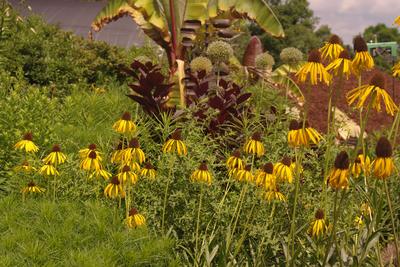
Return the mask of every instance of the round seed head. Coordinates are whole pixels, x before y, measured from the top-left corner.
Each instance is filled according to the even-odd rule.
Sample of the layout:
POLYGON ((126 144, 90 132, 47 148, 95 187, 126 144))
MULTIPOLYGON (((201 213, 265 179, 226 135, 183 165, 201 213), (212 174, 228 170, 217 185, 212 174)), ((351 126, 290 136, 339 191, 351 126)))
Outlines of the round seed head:
POLYGON ((336 157, 334 164, 334 167, 337 169, 345 170, 349 168, 349 159, 348 155, 346 151, 341 151, 336 157))
POLYGON ((270 162, 266 163, 263 167, 263 171, 269 174, 272 174, 273 172, 273 164, 270 162))
POLYGON ((261 141, 262 136, 260 132, 256 132, 252 135, 252 139, 256 141, 261 141))
POLYGON ((308 62, 321 63, 321 54, 318 49, 314 49, 310 51, 308 57, 308 62))
POLYGON ((129 216, 133 216, 137 214, 138 214, 138 212, 136 208, 131 208, 129 211, 129 216))
POLYGON ((53 152, 60 152, 61 150, 60 145, 56 144, 54 146, 53 144, 52 151, 53 152))
POLYGON ((190 63, 190 68, 193 73, 202 71, 204 70, 207 74, 211 72, 213 67, 212 63, 208 58, 200 56, 193 59, 190 63))
POLYGON ((324 211, 322 209, 318 209, 315 214, 315 218, 319 220, 324 219, 324 211))
POLYGON ((27 140, 32 141, 33 139, 33 137, 32 132, 28 132, 24 134, 23 139, 23 140, 27 140))
POLYGON ((89 150, 96 150, 97 146, 96 145, 92 143, 93 144, 91 144, 88 146, 89 150))
POLYGON ((392 147, 390 141, 385 137, 381 137, 378 141, 376 147, 376 156, 380 158, 388 158, 392 156, 392 147))
POLYGON ((344 49, 344 50, 340 52, 339 57, 339 58, 346 59, 350 60, 350 55, 348 51, 346 50, 348 49, 344 49))
POLYGON ((342 43, 342 41, 338 35, 334 34, 330 37, 330 38, 328 42, 331 44, 337 44, 341 45, 342 43))
POLYGON ((97 155, 95 151, 91 151, 88 155, 88 157, 92 159, 96 159, 97 157, 97 155))
POLYGON ((280 58, 283 63, 290 64, 294 64, 299 62, 303 60, 303 53, 299 50, 296 48, 292 47, 288 47, 283 49, 280 54, 280 58))
POLYGON ((291 158, 286 156, 281 160, 281 163, 289 167, 290 167, 291 163, 291 158))
POLYGON ((291 120, 289 126, 289 130, 297 130, 301 128, 299 124, 296 120, 291 120))
POLYGON ((131 114, 128 112, 124 112, 121 118, 122 120, 129 121, 131 120, 131 114))
POLYGON ((383 75, 381 74, 383 73, 376 73, 371 79, 369 84, 380 88, 383 89, 385 88, 385 79, 383 75))
POLYGON ((354 50, 357 52, 363 52, 368 51, 368 48, 366 43, 364 39, 359 35, 355 37, 353 41, 354 50))

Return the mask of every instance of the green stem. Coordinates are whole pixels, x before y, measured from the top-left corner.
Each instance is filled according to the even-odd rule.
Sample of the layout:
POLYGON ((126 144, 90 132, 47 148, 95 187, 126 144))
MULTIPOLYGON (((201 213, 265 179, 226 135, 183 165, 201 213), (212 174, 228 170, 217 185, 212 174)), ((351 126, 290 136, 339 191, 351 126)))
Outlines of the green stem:
POLYGON ((391 220, 393 232, 395 244, 397 259, 398 265, 396 266, 400 266, 400 256, 399 251, 400 253, 399 247, 397 233, 396 228, 396 224, 393 213, 392 204, 390 196, 390 193, 388 187, 387 182, 385 179, 384 183, 388 204, 391 217, 391 220))
POLYGON ((195 263, 197 267, 198 265, 198 258, 200 255, 199 251, 198 250, 199 232, 200 221, 200 217, 202 202, 203 194, 204 190, 203 189, 203 185, 199 185, 201 186, 200 192, 198 209, 197 214, 196 232, 195 250, 195 263))
POLYGON ((328 255, 331 247, 333 243, 333 240, 335 233, 337 221, 337 204, 338 194, 338 190, 335 191, 334 204, 334 219, 332 229, 327 247, 326 246, 326 251, 322 266, 326 266, 328 255))
POLYGON ((174 161, 174 157, 170 162, 169 171, 167 179, 167 183, 164 194, 163 206, 162 219, 161 230, 163 234, 165 234, 164 231, 165 218, 166 206, 167 208, 168 192, 169 186, 172 178, 171 178, 173 170, 174 161))
POLYGON ((294 204, 291 221, 290 235, 289 233, 290 239, 290 244, 289 249, 291 249, 291 266, 294 266, 294 262, 295 258, 294 259, 295 251, 295 230, 296 226, 295 222, 296 216, 297 202, 299 194, 300 176, 300 171, 299 167, 300 165, 298 151, 299 150, 295 149, 296 166, 295 181, 295 189, 294 204))

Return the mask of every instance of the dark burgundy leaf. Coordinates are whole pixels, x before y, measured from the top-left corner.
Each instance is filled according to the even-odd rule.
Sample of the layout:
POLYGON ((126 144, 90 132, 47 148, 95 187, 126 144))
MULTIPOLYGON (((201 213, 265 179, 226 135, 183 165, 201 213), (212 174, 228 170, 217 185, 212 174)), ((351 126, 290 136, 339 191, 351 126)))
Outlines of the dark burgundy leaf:
POLYGON ((237 98, 236 103, 238 105, 239 105, 246 101, 251 97, 251 93, 246 93, 244 94, 243 94, 237 98))
POLYGON ((214 97, 209 99, 208 103, 210 107, 217 109, 222 109, 224 104, 224 101, 220 98, 217 96, 214 97))

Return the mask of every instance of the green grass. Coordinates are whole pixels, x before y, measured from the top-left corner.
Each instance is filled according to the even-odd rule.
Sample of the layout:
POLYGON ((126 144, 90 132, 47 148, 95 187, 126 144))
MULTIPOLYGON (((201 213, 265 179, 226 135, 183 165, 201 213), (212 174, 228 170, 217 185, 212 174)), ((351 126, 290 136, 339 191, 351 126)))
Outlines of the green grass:
POLYGON ((127 229, 120 221, 115 219, 114 209, 93 201, 60 201, 56 203, 40 198, 31 198, 23 202, 17 198, 10 196, 0 200, 0 266, 164 266, 173 263, 172 242, 167 239, 157 238, 146 229, 127 229))

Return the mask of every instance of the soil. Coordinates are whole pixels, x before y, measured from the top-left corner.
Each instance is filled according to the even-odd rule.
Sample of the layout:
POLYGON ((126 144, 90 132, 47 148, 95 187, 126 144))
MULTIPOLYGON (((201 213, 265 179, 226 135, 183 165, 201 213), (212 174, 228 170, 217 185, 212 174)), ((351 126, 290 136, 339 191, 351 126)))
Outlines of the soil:
MULTIPOLYGON (((319 86, 314 86, 307 90, 307 84, 299 84, 306 98, 306 105, 309 104, 308 120, 309 120, 311 126, 317 129, 318 131, 326 133, 327 127, 328 104, 329 96, 329 89, 327 85, 319 86), (306 94, 308 90, 310 93, 306 94)), ((358 78, 353 76, 344 81, 344 87, 343 92, 334 91, 336 101, 335 105, 348 116, 358 124, 359 124, 359 110, 348 106, 346 99, 346 93, 352 89, 358 87, 358 78)), ((370 111, 368 122, 366 128, 366 132, 370 133, 374 131, 378 131, 390 128, 394 118, 386 113, 384 104, 382 105, 382 109, 379 113, 374 110, 370 111)), ((379 70, 375 69, 368 72, 364 72, 362 75, 362 85, 367 84, 375 73, 380 72, 384 75, 386 82, 386 90, 391 96, 396 104, 400 103, 400 81, 392 78, 389 74, 384 73, 379 70)), ((332 88, 338 88, 339 81, 335 81, 332 88)))

